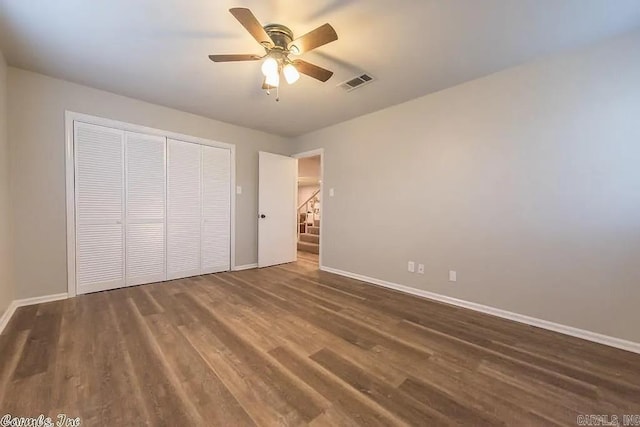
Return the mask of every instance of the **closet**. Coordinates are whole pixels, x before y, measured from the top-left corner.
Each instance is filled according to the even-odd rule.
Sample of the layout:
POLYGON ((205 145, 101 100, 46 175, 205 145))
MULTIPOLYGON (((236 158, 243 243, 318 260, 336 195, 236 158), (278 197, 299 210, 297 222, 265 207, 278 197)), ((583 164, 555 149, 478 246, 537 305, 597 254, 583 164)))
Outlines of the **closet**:
POLYGON ((230 270, 231 224, 231 149, 75 121, 73 127, 75 209, 75 263, 76 293, 79 294, 230 270))

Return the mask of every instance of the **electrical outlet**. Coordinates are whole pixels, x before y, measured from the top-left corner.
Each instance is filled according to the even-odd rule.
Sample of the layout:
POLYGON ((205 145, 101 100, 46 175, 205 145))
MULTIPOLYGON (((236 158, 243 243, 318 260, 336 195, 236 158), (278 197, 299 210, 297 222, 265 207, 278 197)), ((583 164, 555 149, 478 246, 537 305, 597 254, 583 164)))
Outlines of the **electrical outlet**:
POLYGON ((452 282, 456 282, 457 280, 457 272, 452 270, 450 270, 449 273, 449 281, 452 282))
POLYGON ((415 271, 415 263, 413 261, 409 261, 408 264, 408 271, 412 273, 416 272, 415 271))
POLYGON ((424 274, 424 264, 420 264, 419 263, 417 272, 420 274, 424 274))

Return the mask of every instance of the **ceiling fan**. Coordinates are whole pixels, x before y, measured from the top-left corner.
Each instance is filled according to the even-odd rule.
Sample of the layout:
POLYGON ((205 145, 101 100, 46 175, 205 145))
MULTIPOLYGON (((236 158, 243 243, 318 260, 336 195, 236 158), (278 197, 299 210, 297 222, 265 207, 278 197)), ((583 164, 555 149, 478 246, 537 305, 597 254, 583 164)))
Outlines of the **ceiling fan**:
POLYGON ((244 54, 214 55, 208 55, 213 62, 257 61, 264 59, 261 69, 265 77, 262 87, 269 94, 271 89, 279 87, 281 73, 289 84, 295 83, 299 78, 301 73, 325 82, 332 77, 333 72, 300 59, 292 58, 339 39, 337 34, 331 25, 327 23, 294 40, 293 32, 286 26, 279 24, 270 24, 263 27, 250 10, 246 8, 233 8, 228 10, 262 46, 265 50, 265 55, 244 54))

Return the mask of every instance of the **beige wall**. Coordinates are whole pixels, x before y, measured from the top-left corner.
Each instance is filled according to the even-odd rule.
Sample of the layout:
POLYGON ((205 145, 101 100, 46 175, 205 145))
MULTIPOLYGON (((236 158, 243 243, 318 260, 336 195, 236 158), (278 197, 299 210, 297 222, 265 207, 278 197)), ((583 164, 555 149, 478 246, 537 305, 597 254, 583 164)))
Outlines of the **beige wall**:
POLYGON ((10 218, 11 218, 9 190, 10 192, 9 153, 9 143, 7 135, 7 78, 7 66, 1 51, 0 54, 0 316, 3 314, 10 303, 14 298, 14 285, 11 272, 12 265, 11 236, 10 218))
POLYGON ((335 197, 323 200, 323 262, 327 266, 625 339, 640 342, 640 84, 640 33, 579 52, 508 70, 297 138, 296 152, 325 147, 325 189, 335 188, 335 197), (407 273, 407 260, 426 264, 425 275, 407 273), (448 270, 458 270, 458 282, 448 283, 448 270))
POLYGON ((13 199, 15 275, 17 297, 22 298, 67 292, 66 255, 64 111, 69 110, 190 135, 236 144, 237 184, 243 187, 242 195, 237 196, 236 231, 236 264, 241 265, 257 262, 257 184, 258 150, 283 153, 289 149, 287 139, 190 114, 14 68, 9 68, 9 132, 11 144, 11 186, 13 199))

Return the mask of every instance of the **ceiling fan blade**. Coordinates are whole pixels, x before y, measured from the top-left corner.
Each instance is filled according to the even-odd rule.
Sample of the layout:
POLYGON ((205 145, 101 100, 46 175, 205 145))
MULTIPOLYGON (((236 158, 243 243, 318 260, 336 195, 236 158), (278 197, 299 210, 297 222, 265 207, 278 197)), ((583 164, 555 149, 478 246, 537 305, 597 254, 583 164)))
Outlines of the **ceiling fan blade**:
POLYGON ((299 72, 314 78, 320 81, 325 82, 331 78, 333 74, 333 72, 302 60, 296 60, 292 62, 296 68, 299 72))
POLYGON ((262 56, 251 54, 225 54, 221 55, 209 55, 209 59, 215 62, 226 62, 247 61, 253 61, 260 60, 262 56))
POLYGON ((261 45, 267 48, 270 48, 274 46, 273 42, 260 23, 248 8, 231 8, 229 11, 261 45))
POLYGON ((288 47, 295 54, 301 54, 312 50, 316 48, 332 42, 338 39, 337 34, 332 26, 327 23, 298 38, 290 43, 288 47))

